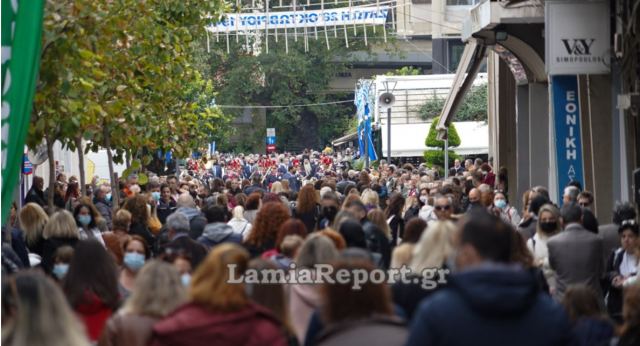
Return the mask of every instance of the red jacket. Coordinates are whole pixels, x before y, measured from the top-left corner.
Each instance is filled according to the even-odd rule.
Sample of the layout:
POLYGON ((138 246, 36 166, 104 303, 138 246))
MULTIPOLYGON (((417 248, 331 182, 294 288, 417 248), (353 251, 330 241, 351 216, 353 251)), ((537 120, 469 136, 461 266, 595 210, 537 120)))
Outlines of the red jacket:
POLYGON ((253 303, 239 311, 226 313, 209 310, 195 303, 189 303, 177 309, 164 319, 154 325, 151 346, 157 346, 169 345, 176 346, 183 345, 194 346, 201 345, 236 346, 243 345, 247 346, 258 345, 283 346, 287 345, 284 333, 279 321, 265 308, 253 303))
POLYGON ((97 341, 100 336, 105 325, 112 313, 112 309, 102 302, 98 296, 93 293, 87 293, 86 300, 88 301, 75 307, 75 311, 79 316, 85 325, 87 333, 91 341, 97 341))

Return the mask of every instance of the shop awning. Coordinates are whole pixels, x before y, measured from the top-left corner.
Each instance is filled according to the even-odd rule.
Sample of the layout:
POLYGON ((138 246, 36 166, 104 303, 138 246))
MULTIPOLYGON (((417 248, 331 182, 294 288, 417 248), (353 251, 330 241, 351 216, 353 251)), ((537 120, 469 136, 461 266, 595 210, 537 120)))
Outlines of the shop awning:
POLYGON ((332 145, 335 146, 339 146, 344 144, 350 141, 358 139, 357 138, 357 132, 354 132, 339 138, 332 141, 332 145))
POLYGON ((437 127, 439 139, 443 139, 446 130, 466 93, 472 84, 480 68, 486 53, 486 46, 480 44, 474 39, 469 39, 466 44, 459 64, 456 73, 453 84, 442 111, 440 117, 437 127))

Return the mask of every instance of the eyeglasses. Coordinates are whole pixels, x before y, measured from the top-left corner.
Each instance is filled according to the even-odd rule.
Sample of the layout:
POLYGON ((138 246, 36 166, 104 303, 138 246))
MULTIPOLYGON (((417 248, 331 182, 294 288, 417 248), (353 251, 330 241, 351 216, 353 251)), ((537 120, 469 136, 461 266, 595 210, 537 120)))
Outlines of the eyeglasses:
POLYGON ((434 209, 438 211, 446 210, 450 210, 451 208, 451 206, 450 205, 446 205, 444 206, 435 206, 434 209))

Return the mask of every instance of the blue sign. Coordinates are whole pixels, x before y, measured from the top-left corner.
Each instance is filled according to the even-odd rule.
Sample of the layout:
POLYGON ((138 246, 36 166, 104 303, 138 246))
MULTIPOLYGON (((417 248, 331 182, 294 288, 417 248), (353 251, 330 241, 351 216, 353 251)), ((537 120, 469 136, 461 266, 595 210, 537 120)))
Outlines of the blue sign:
POLYGON ((23 174, 28 175, 29 175, 33 173, 33 167, 31 162, 29 161, 28 156, 29 155, 25 154, 23 156, 23 174))
POLYGON ((556 153, 558 192, 558 202, 561 203, 564 188, 572 181, 578 181, 584 187, 583 163, 580 119, 579 96, 577 76, 573 75, 551 76, 553 104, 554 128, 556 149, 556 153))
POLYGON ((269 145, 275 145, 276 141, 276 137, 274 136, 270 136, 266 137, 266 144, 269 145))

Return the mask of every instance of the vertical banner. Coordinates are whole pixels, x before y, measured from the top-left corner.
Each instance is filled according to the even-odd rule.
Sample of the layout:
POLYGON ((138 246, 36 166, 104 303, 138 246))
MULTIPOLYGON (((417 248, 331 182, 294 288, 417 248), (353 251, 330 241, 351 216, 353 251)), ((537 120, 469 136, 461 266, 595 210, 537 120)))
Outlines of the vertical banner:
POLYGON ((14 187, 17 182, 21 171, 24 148, 25 137, 29 125, 33 99, 40 61, 42 24, 44 7, 44 0, 19 1, 15 0, 2 0, 2 28, 1 32, 2 54, 2 117, 1 121, 2 131, 1 141, 2 159, 2 223, 4 224, 10 209, 14 187))
POLYGON ((374 85, 372 80, 360 80, 356 89, 354 102, 357 108, 358 124, 358 128, 357 128, 360 157, 363 158, 368 155, 371 162, 378 160, 377 154, 374 147, 371 128, 372 126, 372 119, 371 108, 373 97, 373 89, 374 85), (365 153, 365 146, 367 151, 365 153))
POLYGON ((579 98, 578 83, 576 75, 551 76, 552 90, 554 129, 555 137, 557 177, 558 187, 558 201, 561 203, 564 188, 572 181, 578 181, 584 187, 583 164, 580 117, 579 98))

